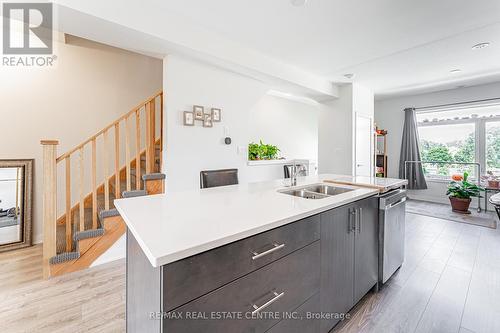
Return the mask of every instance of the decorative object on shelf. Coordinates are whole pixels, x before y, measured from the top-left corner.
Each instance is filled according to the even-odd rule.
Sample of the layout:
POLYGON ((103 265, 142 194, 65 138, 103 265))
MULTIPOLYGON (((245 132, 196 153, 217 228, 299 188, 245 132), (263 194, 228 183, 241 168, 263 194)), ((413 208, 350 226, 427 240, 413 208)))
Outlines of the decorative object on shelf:
POLYGON ((212 108, 211 110, 211 114, 213 122, 220 122, 221 120, 221 109, 219 108, 212 108))
POLYGON ((271 160, 278 159, 278 154, 280 150, 277 146, 263 143, 260 139, 258 144, 253 142, 248 145, 248 160, 271 160))
POLYGON ((382 167, 378 167, 377 165, 376 170, 376 177, 384 177, 385 173, 384 172, 384 168, 382 167))
POLYGON ((203 125, 203 127, 213 127, 213 123, 212 116, 211 114, 204 114, 203 125))
POLYGON ((226 145, 230 145, 232 141, 230 137, 226 137, 224 140, 224 141, 226 145))
POLYGON ((470 203, 472 197, 481 197, 480 192, 485 190, 482 188, 475 184, 468 182, 468 174, 466 171, 463 175, 463 180, 459 181, 452 180, 449 184, 446 194, 448 195, 452 207, 452 211, 455 212, 465 214, 472 214, 469 210, 470 203))
POLYGON ((183 122, 185 126, 194 126, 195 122, 195 116, 193 112, 188 111, 184 111, 183 116, 183 122))
POLYGON ((193 107, 194 119, 197 120, 204 121, 204 108, 203 106, 195 105, 193 107))
POLYGON ((376 127, 375 144, 375 177, 387 177, 387 167, 388 163, 387 148, 387 137, 388 131, 383 129, 376 127))

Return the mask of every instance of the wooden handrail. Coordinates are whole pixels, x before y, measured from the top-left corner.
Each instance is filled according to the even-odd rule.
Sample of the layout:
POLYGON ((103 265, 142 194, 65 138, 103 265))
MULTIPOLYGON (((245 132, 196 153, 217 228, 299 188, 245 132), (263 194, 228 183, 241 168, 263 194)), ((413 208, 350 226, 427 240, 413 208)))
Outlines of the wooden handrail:
MULTIPOLYGON (((50 274, 49 260, 56 255, 56 225, 64 225, 65 229, 64 235, 66 242, 64 252, 71 252, 74 248, 73 239, 75 231, 83 231, 87 228, 97 229, 98 225, 98 196, 104 195, 103 209, 110 210, 111 192, 110 186, 114 186, 114 198, 120 198, 122 189, 131 190, 133 184, 137 190, 141 187, 141 157, 146 156, 146 172, 156 172, 155 157, 155 148, 158 143, 163 142, 162 132, 156 141, 155 128, 156 115, 155 110, 156 100, 159 96, 161 108, 163 107, 163 92, 162 90, 144 101, 89 138, 57 158, 57 150, 58 140, 42 140, 43 150, 43 191, 44 195, 43 212, 44 234, 44 278, 50 274), (57 164, 65 161, 64 169, 65 190, 61 192, 64 204, 64 215, 57 219, 57 164), (86 147, 90 148, 90 159, 91 165, 88 173, 90 186, 90 193, 85 197, 85 173, 84 151, 86 147), (98 157, 102 159, 102 184, 98 186, 98 157), (85 217, 89 217, 85 211, 91 207, 91 226, 85 223, 85 217), (124 151, 125 167, 121 169, 120 151, 124 151), (144 123, 146 131, 141 131, 141 115, 143 111, 145 118, 144 123), (144 142, 144 150, 141 146, 141 132, 145 135, 144 142), (134 167, 136 180, 132 181, 131 167, 134 167), (114 151, 114 167, 109 165, 114 151), (124 141, 120 139, 120 133, 123 129, 124 141), (122 180, 126 180, 126 186, 121 188, 122 180), (102 143, 102 155, 97 153, 102 143), (114 143, 110 142, 113 138, 108 137, 114 134, 114 143), (80 223, 75 223, 77 215, 80 223), (136 142, 133 148, 133 142, 134 136, 136 142), (71 155, 78 152, 78 156, 71 155), (135 147, 135 152, 130 151, 135 147)), ((158 116, 160 122, 163 118, 163 108, 158 116)), ((101 178, 99 174, 99 184, 101 178)))
POLYGON ((105 132, 113 127, 118 123, 119 123, 130 115, 146 105, 152 100, 159 96, 163 95, 163 91, 159 91, 154 95, 145 100, 133 108, 131 110, 114 121, 95 134, 90 137, 86 140, 72 149, 63 154, 56 159, 57 164, 58 163, 65 159, 67 156, 72 154, 79 150, 82 147, 94 140, 105 132))

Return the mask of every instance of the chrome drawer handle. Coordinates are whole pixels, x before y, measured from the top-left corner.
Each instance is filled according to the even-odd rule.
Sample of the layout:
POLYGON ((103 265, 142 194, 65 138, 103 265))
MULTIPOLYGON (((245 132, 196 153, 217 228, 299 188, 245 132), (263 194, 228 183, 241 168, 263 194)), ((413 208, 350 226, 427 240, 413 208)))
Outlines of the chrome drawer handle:
POLYGON ((353 210, 349 209, 348 218, 348 233, 357 231, 356 230, 356 212, 355 208, 351 209, 353 210), (354 219, 354 224, 353 221, 353 217, 354 219))
POLYGON ((271 299, 262 305, 261 306, 253 305, 254 311, 252 311, 252 315, 254 315, 256 314, 270 305, 276 301, 283 296, 284 296, 285 292, 278 293, 274 291, 273 293, 275 296, 271 299))
POLYGON ((285 243, 281 244, 274 243, 272 248, 261 253, 253 252, 252 251, 253 257, 252 255, 252 260, 255 260, 262 257, 272 253, 276 251, 285 247, 285 243))

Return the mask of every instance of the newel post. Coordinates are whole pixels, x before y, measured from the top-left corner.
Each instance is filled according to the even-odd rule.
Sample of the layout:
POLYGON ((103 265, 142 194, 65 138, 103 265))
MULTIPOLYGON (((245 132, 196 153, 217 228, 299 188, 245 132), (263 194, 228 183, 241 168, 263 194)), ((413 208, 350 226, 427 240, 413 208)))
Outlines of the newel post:
POLYGON ((56 214, 57 192, 57 171, 56 167, 57 151, 57 145, 60 143, 56 140, 42 140, 41 144, 43 148, 43 274, 44 278, 48 278, 50 275, 50 270, 49 259, 56 255, 56 214))

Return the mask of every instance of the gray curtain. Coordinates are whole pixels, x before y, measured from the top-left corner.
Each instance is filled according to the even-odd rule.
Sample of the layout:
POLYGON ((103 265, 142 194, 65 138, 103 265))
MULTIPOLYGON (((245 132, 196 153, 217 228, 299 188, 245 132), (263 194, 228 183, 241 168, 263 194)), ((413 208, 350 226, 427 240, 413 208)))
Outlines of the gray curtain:
POLYGON ((418 137, 418 132, 415 109, 413 108, 406 108, 404 111, 405 115, 405 119, 404 123, 402 141, 400 157, 399 178, 408 180, 408 189, 427 189, 427 186, 423 171, 423 167, 421 163, 406 163, 406 175, 405 172, 405 161, 421 161, 418 137))

